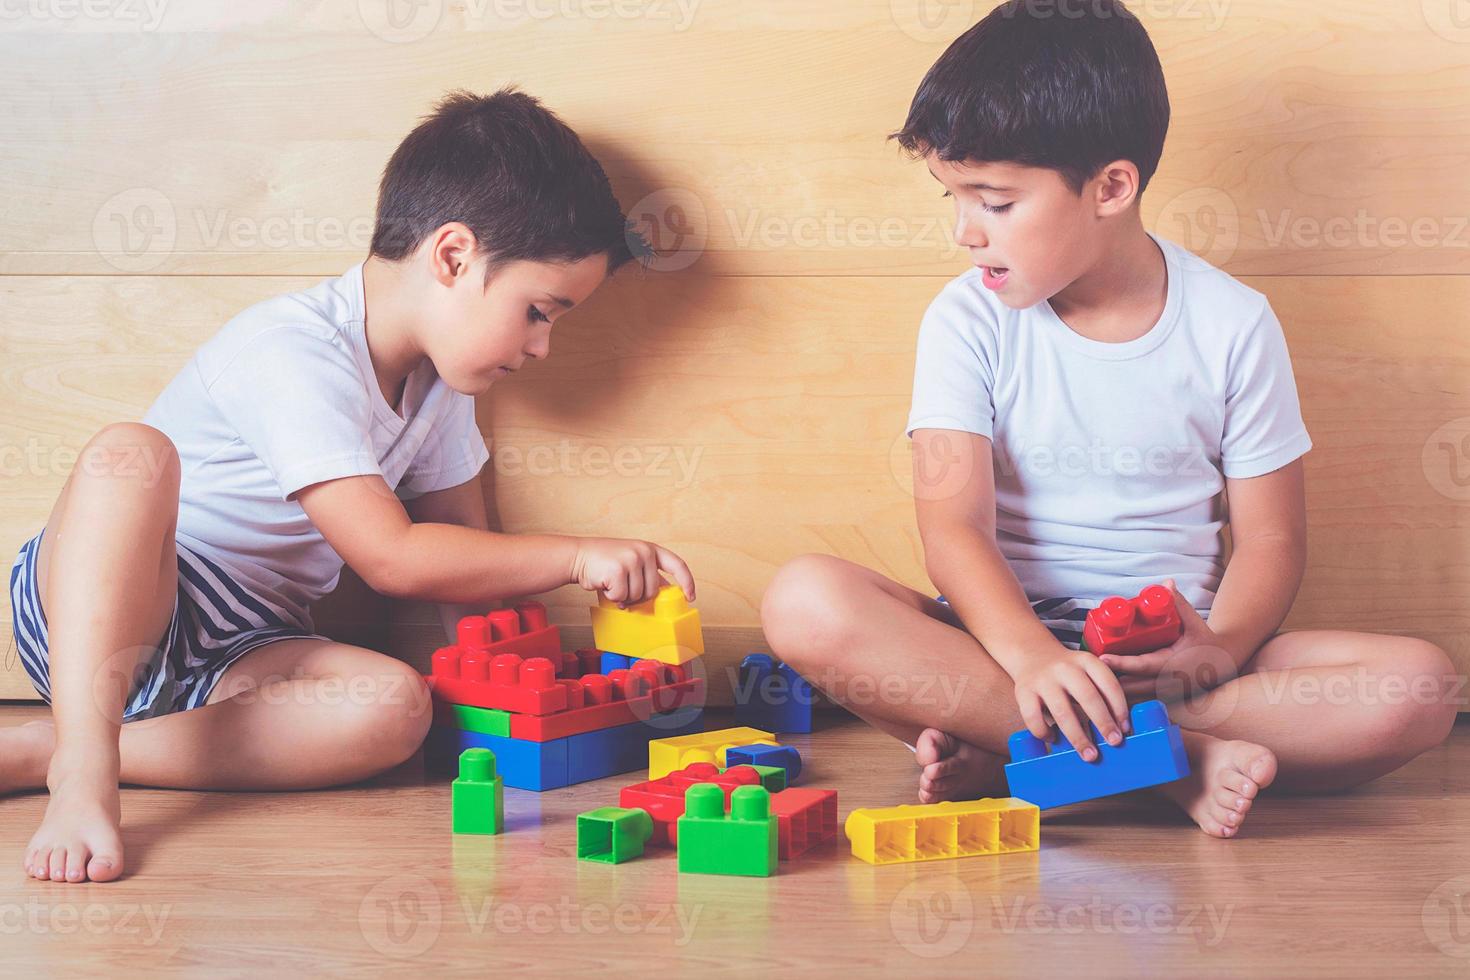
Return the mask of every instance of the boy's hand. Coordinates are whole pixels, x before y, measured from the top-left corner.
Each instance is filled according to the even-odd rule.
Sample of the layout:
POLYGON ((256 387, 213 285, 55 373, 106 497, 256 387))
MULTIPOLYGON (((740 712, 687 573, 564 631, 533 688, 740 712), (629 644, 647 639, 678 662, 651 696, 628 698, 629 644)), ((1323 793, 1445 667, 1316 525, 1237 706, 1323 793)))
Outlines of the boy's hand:
POLYGON ((682 588, 687 600, 693 601, 695 597, 695 584, 687 564, 671 551, 650 542, 630 539, 586 538, 578 541, 570 578, 584 589, 603 593, 610 599, 626 606, 654 597, 665 582, 659 572, 668 572, 682 588))
POLYGON ((1042 740, 1052 737, 1048 715, 1084 760, 1093 761, 1099 756, 1085 722, 1077 710, 1078 705, 1110 745, 1118 746, 1129 731, 1129 715, 1126 697, 1118 679, 1090 652, 1069 650, 1058 643, 1055 654, 1049 652, 1033 657, 1014 678, 1016 698, 1022 717, 1031 733, 1042 740))
POLYGON ((1156 698, 1168 702, 1192 697, 1219 685, 1235 676, 1243 659, 1227 649, 1220 638, 1177 590, 1174 579, 1166 579, 1164 584, 1172 593, 1183 627, 1181 635, 1173 644, 1152 652, 1134 655, 1106 655, 1097 658, 1120 678, 1123 691, 1133 700, 1156 698))

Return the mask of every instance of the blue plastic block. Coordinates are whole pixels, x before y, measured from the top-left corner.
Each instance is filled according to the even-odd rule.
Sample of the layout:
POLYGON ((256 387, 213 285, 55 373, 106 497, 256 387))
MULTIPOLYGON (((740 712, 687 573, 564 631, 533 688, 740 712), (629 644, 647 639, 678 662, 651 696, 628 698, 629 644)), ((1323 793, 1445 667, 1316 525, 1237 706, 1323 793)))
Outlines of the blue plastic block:
POLYGON ((750 654, 741 661, 734 690, 736 725, 778 733, 811 733, 813 693, 809 683, 786 664, 776 664, 768 654, 750 654))
POLYGON ((430 760, 442 766, 447 762, 452 766, 460 753, 469 748, 488 748, 495 754, 498 773, 507 787, 538 791, 559 788, 569 784, 568 751, 570 738, 540 742, 434 726, 426 743, 426 752, 430 760))
POLYGON ((570 736, 565 740, 568 744, 568 783, 576 783, 646 769, 648 762, 648 743, 650 739, 689 734, 703 730, 702 710, 694 708, 657 716, 649 720, 570 736))
POLYGON ((1024 729, 1011 735, 1008 744, 1012 761, 1005 768, 1011 796, 1027 801, 1043 810, 1174 781, 1189 775, 1189 765, 1179 727, 1170 722, 1163 702, 1153 700, 1134 704, 1130 712, 1133 733, 1118 747, 1108 745, 1093 725, 1091 734, 1100 756, 1097 761, 1088 763, 1066 741, 1048 744, 1024 729))
POLYGON ((787 785, 794 783, 800 774, 802 766, 799 753, 795 748, 788 746, 751 745, 726 749, 726 763, 727 767, 745 764, 779 767, 786 771, 787 785))
POLYGON ((626 656, 614 653, 601 652, 599 672, 605 676, 618 669, 629 669, 636 660, 632 657, 626 656))

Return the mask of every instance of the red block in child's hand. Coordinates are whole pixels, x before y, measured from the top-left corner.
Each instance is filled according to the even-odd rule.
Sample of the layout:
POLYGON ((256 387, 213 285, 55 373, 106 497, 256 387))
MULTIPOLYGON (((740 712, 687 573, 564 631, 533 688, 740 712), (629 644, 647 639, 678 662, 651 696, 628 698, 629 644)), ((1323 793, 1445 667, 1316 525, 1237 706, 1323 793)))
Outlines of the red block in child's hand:
POLYGON ((1117 596, 1107 598, 1097 607, 1089 611, 1084 624, 1083 639, 1085 648, 1097 655, 1124 655, 1144 653, 1162 648, 1176 641, 1182 633, 1182 624, 1171 590, 1162 585, 1154 585, 1146 588, 1132 600, 1117 596))

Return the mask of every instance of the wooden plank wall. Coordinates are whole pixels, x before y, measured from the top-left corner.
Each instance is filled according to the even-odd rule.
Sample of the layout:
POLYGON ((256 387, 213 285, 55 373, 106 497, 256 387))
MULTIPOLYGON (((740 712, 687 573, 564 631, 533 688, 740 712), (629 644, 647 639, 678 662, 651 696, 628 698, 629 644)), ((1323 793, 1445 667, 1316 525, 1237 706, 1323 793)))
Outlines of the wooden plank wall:
MULTIPOLYGON (((200 342, 246 304, 339 273, 366 253, 379 171, 398 140, 444 90, 520 84, 562 114, 602 157, 623 200, 668 253, 653 272, 625 274, 557 328, 552 358, 481 400, 480 426, 494 441, 494 500, 505 528, 654 537, 683 553, 696 569, 711 647, 722 665, 760 644, 756 615, 763 585, 783 561, 806 550, 834 551, 927 589, 906 484, 905 421, 915 328, 927 300, 966 264, 948 237, 949 211, 924 171, 886 143, 924 71, 950 40, 993 5, 899 0, 445 0, 150 4, 40 5, 0 22, 0 360, 0 550, 8 557, 42 525, 78 449, 103 423, 138 417, 200 342)), ((1268 294, 1287 329, 1310 431, 1311 568, 1288 625, 1384 629, 1432 638, 1470 669, 1470 194, 1470 28, 1451 0, 1139 0, 1169 78, 1174 125, 1144 207, 1146 223, 1268 294)), ((348 636, 417 659, 439 639, 430 607, 365 603, 359 588, 330 620, 348 636)), ((587 597, 570 588, 549 596, 555 617, 585 639, 587 597)), ((0 661, 0 697, 31 696, 12 652, 0 661)))

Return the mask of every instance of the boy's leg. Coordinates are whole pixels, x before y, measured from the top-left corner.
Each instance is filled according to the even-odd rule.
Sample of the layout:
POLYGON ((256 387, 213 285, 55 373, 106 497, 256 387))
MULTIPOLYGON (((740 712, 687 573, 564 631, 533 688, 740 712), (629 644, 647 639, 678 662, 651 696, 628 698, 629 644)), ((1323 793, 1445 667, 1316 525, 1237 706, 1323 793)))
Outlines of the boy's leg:
POLYGON ((1442 650, 1418 638, 1342 631, 1304 630, 1277 634, 1260 648, 1236 678, 1170 709, 1180 725, 1227 739, 1243 739, 1270 747, 1279 761, 1278 787, 1292 791, 1334 791, 1356 786, 1393 771, 1444 740, 1454 722, 1457 703, 1463 702, 1465 681, 1442 650))
POLYGON ((1001 768, 1008 734, 1023 727, 1009 676, 961 626, 948 606, 859 565, 826 555, 805 555, 782 567, 767 588, 762 605, 763 630, 775 653, 833 699, 878 728, 914 746, 921 767, 920 796, 923 801, 992 795, 1005 789, 1001 768))
POLYGON ((128 723, 119 736, 122 783, 167 788, 229 790, 288 790, 311 789, 358 781, 397 765, 412 756, 424 739, 433 716, 426 684, 414 670, 402 662, 367 649, 310 637, 278 640, 252 650, 229 668, 201 708, 128 723))
MULTIPOLYGON (((142 424, 126 423, 104 427, 84 448, 49 518, 38 555, 37 584, 48 624, 48 661, 55 733, 44 781, 51 791, 46 813, 28 851, 62 868, 64 880, 112 880, 122 869, 118 788, 118 732, 135 667, 160 644, 172 614, 177 579, 174 531, 177 520, 179 468, 173 445, 163 433, 142 424)), ((15 782, 16 773, 0 771, 0 789, 15 782)), ((0 767, 23 764, 15 754, 0 767)))

